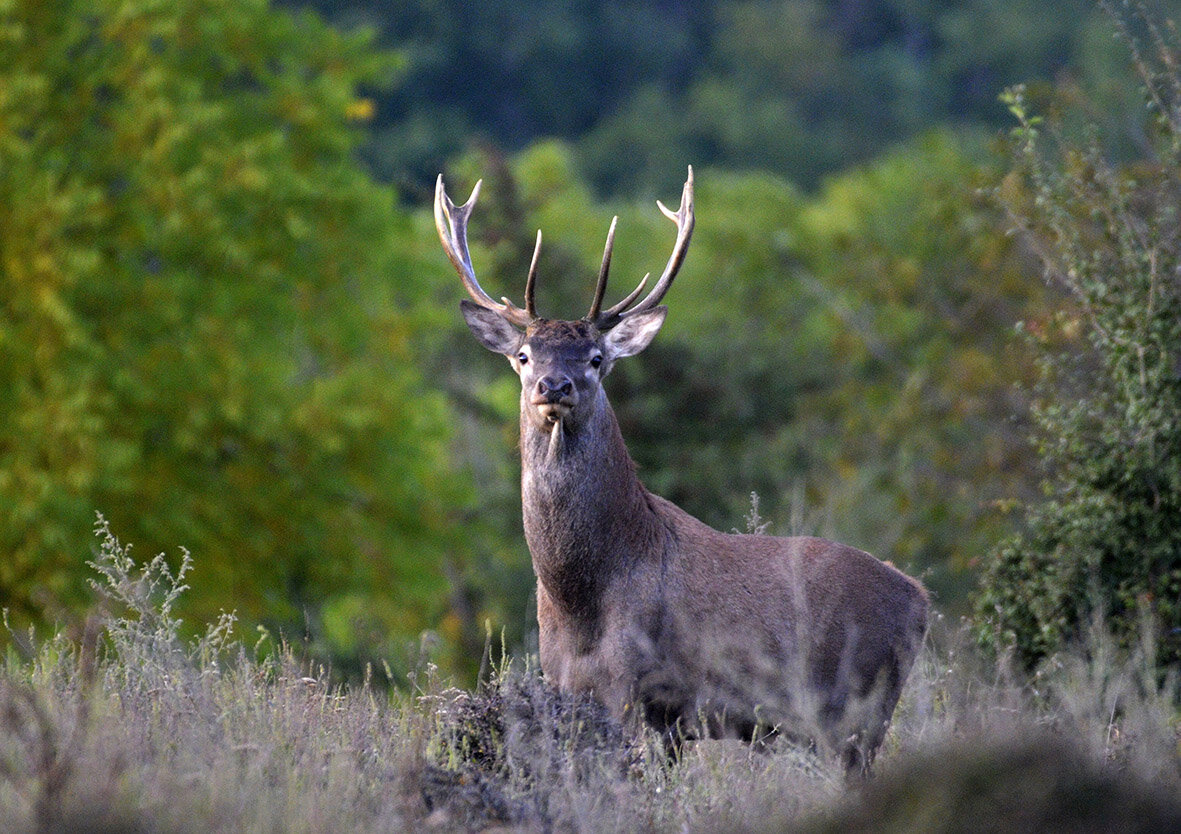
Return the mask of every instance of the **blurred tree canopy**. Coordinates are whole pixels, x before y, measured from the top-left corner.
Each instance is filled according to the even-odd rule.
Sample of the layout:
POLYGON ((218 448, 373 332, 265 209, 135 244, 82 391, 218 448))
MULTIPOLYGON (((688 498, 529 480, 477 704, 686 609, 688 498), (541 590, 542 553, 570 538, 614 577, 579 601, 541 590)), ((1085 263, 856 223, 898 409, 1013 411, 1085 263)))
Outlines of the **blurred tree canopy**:
POLYGON ((754 491, 774 531, 831 534, 923 575, 944 608, 962 605, 977 562, 1009 534, 1043 477, 1028 441, 1028 405, 1039 379, 1038 344, 1012 338, 1016 322, 1042 327, 1074 302, 1037 279, 1038 260, 989 196, 1005 172, 986 136, 1005 117, 996 95, 1010 82, 1088 90, 1088 119, 1117 128, 1107 157, 1133 161, 1150 149, 1120 46, 1091 0, 1046 5, 1028 0, 680 0, 562 3, 336 0, 207 0, 0 0, 0 604, 15 622, 66 616, 82 607, 95 511, 146 555, 187 546, 196 557, 185 616, 206 620, 222 608, 290 635, 352 672, 371 659, 405 660, 412 641, 454 670, 479 660, 487 622, 513 647, 529 646, 533 580, 520 526, 516 439, 517 383, 502 361, 473 343, 456 309, 462 290, 438 244, 429 207, 434 177, 443 169, 453 196, 486 179, 471 231, 473 261, 490 292, 520 297, 537 228, 544 230, 538 303, 545 316, 580 317, 587 308, 611 215, 620 215, 611 293, 616 299, 666 259, 673 231, 653 200, 675 200, 688 162, 698 170, 698 225, 664 333, 641 357, 621 364, 607 383, 630 449, 648 486, 721 529, 741 527, 754 491))
MULTIPOLYGON (((581 170, 601 193, 629 195, 673 191, 686 161, 741 170, 766 170, 810 189, 825 175, 867 160, 896 143, 943 124, 993 131, 1004 126, 1006 115, 996 96, 1008 84, 1056 79, 1062 73, 1098 74, 1109 87, 1099 105, 1117 119, 1132 89, 1113 68, 1110 27, 1093 0, 1057 0, 1051 13, 1043 0, 593 0, 583 2, 426 0, 393 4, 381 0, 281 0, 292 7, 314 6, 336 22, 376 26, 383 43, 401 50, 408 62, 404 83, 378 95, 373 139, 365 154, 380 176, 425 190, 446 161, 479 137, 512 153, 541 138, 556 137, 569 142, 581 170)), ((1160 0, 1175 11, 1176 0, 1160 0)))
POLYGON ((448 518, 466 493, 448 473, 445 402, 425 384, 412 352, 417 331, 430 324, 417 232, 389 189, 375 184, 353 158, 362 136, 360 86, 388 83, 400 63, 364 34, 343 35, 312 16, 272 11, 264 0, 55 1, 21 0, 0 4, 0 509, 0 603, 18 623, 43 610, 56 617, 81 599, 96 510, 147 555, 184 546, 198 553, 187 614, 208 619, 222 608, 311 639, 328 653, 355 654, 358 641, 412 635, 440 618, 447 598, 442 566, 457 546, 448 518))

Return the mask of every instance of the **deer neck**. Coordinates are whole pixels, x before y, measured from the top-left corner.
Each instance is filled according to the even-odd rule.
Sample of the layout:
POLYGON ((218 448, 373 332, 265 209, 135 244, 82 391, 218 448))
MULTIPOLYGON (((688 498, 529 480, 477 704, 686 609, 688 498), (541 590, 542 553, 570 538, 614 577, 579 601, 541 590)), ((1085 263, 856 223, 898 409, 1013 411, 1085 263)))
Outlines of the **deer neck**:
POLYGON ((604 392, 599 389, 594 408, 584 424, 573 431, 560 424, 545 431, 521 414, 522 496, 525 533, 536 573, 553 602, 570 612, 593 616, 607 582, 651 549, 643 547, 643 541, 650 541, 659 524, 624 444, 616 418, 604 392))

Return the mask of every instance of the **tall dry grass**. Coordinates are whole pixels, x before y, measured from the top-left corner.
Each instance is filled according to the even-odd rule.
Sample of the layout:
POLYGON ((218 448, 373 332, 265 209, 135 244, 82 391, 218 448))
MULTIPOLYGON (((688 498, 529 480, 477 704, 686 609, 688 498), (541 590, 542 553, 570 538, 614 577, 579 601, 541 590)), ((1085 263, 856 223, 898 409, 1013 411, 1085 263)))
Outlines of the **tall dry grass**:
POLYGON ((161 557, 138 566, 102 523, 95 572, 106 612, 43 640, 15 634, 0 674, 0 826, 14 832, 366 832, 515 830, 528 831, 786 831, 1181 830, 1177 679, 1156 666, 1150 629, 1135 652, 1119 652, 1098 622, 1084 644, 1055 657, 1030 677, 979 656, 962 625, 938 621, 901 701, 872 781, 848 785, 839 766, 813 750, 778 741, 761 753, 736 742, 699 742, 671 762, 657 738, 629 738, 592 702, 556 693, 527 661, 500 661, 475 692, 450 688, 428 663, 401 688, 375 678, 349 687, 334 684, 328 671, 301 663, 293 648, 266 636, 247 646, 227 615, 194 640, 184 639, 171 607, 183 590, 188 556, 174 573, 161 557))

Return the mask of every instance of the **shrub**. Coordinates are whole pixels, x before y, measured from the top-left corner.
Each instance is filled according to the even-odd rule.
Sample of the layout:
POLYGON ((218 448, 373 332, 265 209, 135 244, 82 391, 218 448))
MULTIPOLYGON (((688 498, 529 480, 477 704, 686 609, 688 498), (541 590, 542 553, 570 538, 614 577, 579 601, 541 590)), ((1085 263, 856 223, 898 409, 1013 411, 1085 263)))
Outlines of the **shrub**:
POLYGON ((1100 615, 1127 639, 1146 615, 1161 624, 1161 661, 1181 661, 1181 315, 1181 80, 1175 29, 1158 27, 1142 10, 1116 19, 1144 86, 1149 113, 1143 159, 1120 165, 1110 161, 1094 129, 1085 141, 1071 140, 1065 120, 1031 116, 1024 88, 1012 88, 1004 97, 1016 119, 1017 169, 998 190, 1021 231, 1042 257, 1047 278, 1067 290, 1070 305, 1049 320, 1025 323, 1042 352, 1039 401, 1034 410, 1037 452, 1044 466, 1047 500, 1027 512, 1024 529, 999 547, 991 557, 977 602, 981 640, 995 648, 1013 647, 1028 665, 1079 635, 1081 625, 1100 615))

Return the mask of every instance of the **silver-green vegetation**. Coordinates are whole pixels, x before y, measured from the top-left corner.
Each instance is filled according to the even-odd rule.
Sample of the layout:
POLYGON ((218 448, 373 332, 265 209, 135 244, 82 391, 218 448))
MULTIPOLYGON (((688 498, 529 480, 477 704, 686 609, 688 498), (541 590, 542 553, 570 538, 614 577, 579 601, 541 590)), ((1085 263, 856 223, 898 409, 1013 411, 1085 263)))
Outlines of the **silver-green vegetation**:
POLYGON ((100 518, 93 586, 104 602, 76 632, 61 630, 44 640, 17 633, 0 670, 0 816, 9 832, 326 832, 473 831, 498 826, 517 831, 787 831, 1176 830, 1181 821, 1181 722, 1176 710, 1177 678, 1159 674, 1151 631, 1124 650, 1096 622, 1077 650, 1049 656, 1031 679, 976 655, 967 630, 939 622, 906 690, 871 785, 849 793, 838 765, 817 751, 781 744, 759 753, 740 743, 703 742, 670 762, 656 738, 628 739, 593 703, 556 693, 526 664, 497 663, 475 691, 448 689, 433 666, 424 663, 411 677, 414 690, 397 692, 369 678, 343 687, 264 631, 249 646, 225 614, 188 639, 174 611, 203 557, 183 553, 177 569, 161 556, 138 564, 100 518))

